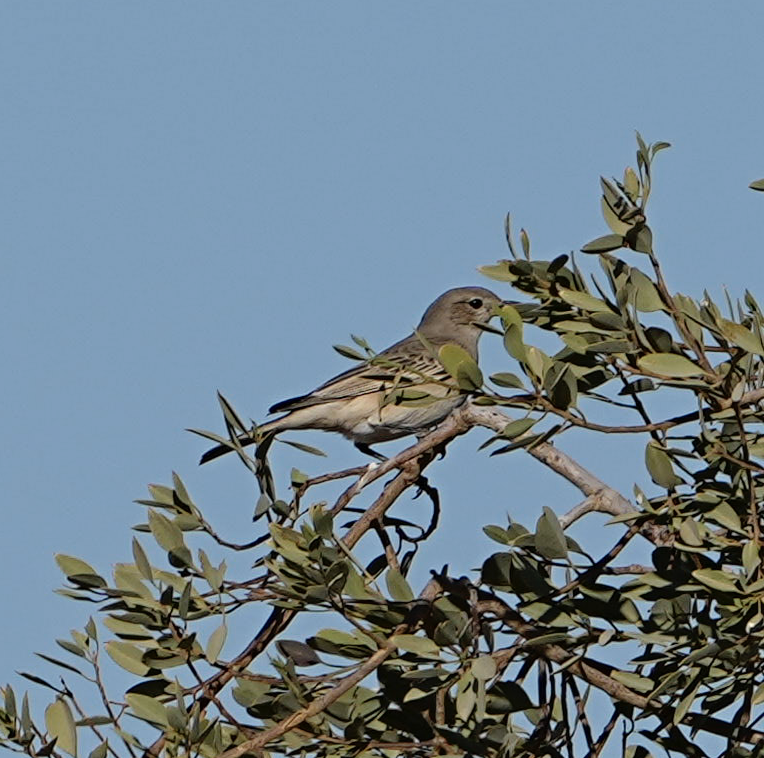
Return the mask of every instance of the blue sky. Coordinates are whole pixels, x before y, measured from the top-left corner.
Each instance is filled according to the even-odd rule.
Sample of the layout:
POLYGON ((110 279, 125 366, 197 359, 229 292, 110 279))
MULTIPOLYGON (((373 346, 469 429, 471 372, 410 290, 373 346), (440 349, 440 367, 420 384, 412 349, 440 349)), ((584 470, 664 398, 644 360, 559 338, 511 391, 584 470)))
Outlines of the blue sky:
MULTIPOLYGON (((61 581, 52 553, 78 554, 106 573, 117 560, 130 560, 130 526, 144 517, 132 500, 144 496, 146 482, 166 482, 174 468, 224 531, 250 530, 251 482, 233 461, 197 469, 204 442, 182 431, 189 426, 220 429, 215 390, 223 390, 244 415, 261 419, 272 402, 310 389, 348 364, 330 348, 353 331, 380 349, 408 332, 434 297, 450 286, 485 283, 475 267, 506 256, 502 225, 506 210, 529 231, 536 256, 552 258, 607 232, 599 212, 598 175, 619 173, 634 157, 634 132, 675 145, 658 159, 650 219, 669 282, 678 290, 764 294, 761 260, 763 197, 746 186, 764 175, 762 40, 764 10, 759 3, 645 3, 266 2, 4 2, 0 12, 0 211, 3 395, 0 421, 4 524, 0 536, 4 641, 0 655, 0 682, 37 666, 32 651, 52 651, 52 638, 84 623, 88 609, 50 593, 61 581)), ((490 459, 476 448, 485 435, 477 432, 461 440, 431 474, 447 496, 442 526, 424 561, 468 571, 491 548, 479 526, 512 516, 531 526, 545 504, 563 512, 577 496, 521 454, 490 459)), ((643 473, 642 460, 610 440, 605 447, 577 446, 576 454, 601 477, 627 491, 643 473)), ((358 454, 343 440, 310 432, 300 438, 330 452, 329 465, 282 446, 276 452, 278 471, 354 465, 358 454)), ((488 337, 483 348, 489 370, 505 369, 503 353, 488 337)))

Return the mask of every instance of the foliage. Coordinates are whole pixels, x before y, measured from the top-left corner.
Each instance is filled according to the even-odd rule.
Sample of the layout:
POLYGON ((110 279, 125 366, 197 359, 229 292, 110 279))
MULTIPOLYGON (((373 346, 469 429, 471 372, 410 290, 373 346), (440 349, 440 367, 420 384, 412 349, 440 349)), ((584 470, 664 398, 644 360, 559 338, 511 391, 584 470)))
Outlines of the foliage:
MULTIPOLYGON (((293 469, 290 498, 278 498, 264 442, 251 458, 235 438, 248 430, 229 402, 220 398, 229 438, 202 434, 230 445, 261 485, 250 542, 234 543, 220 536, 175 474, 171 486, 150 486, 146 523, 136 527, 168 556, 164 568, 153 566, 141 541, 133 539, 133 563, 118 564, 110 581, 81 559, 59 555, 69 597, 96 603, 108 641, 93 619, 58 645, 72 658, 42 657, 63 671, 60 685, 33 673, 23 676, 56 693, 40 722, 33 718, 28 699, 5 686, 0 714, 0 745, 33 755, 225 756, 285 754, 341 758, 352 756, 648 756, 651 743, 675 755, 703 756, 710 747, 728 757, 758 754, 764 734, 756 728, 764 700, 764 631, 761 504, 764 499, 764 374, 761 308, 748 291, 741 302, 716 304, 707 292, 701 300, 669 290, 656 257, 646 211, 654 158, 667 143, 648 145, 638 136, 637 164, 617 180, 602 179, 602 211, 611 232, 584 245, 582 264, 599 264, 600 278, 588 277, 571 254, 536 261, 523 230, 518 251, 507 223, 510 258, 481 269, 523 297, 500 308, 502 337, 513 369, 491 376, 492 390, 467 355, 444 349, 441 359, 469 401, 428 436, 377 467, 358 467, 311 478, 293 469), (407 581, 417 550, 437 526, 438 494, 421 473, 451 440, 475 426, 493 428, 492 455, 523 449, 578 487, 585 500, 561 517, 540 508, 534 524, 485 525, 484 532, 499 545, 472 577, 453 577, 443 567, 422 588, 407 581), (635 466, 633 499, 625 498, 553 445, 570 429, 584 430, 600 446, 610 434, 639 435, 645 442, 644 465, 635 466), (611 513, 612 548, 595 557, 565 534, 569 525, 596 512, 611 513), (413 487, 431 499, 434 515, 430 525, 416 525, 386 514, 399 497, 413 487), (228 630, 248 628, 252 609, 269 608, 269 616, 242 649, 232 653, 226 644, 228 630), (108 695, 105 667, 114 663, 133 678, 124 696, 108 695), (331 506, 313 499, 313 492, 342 478, 352 481, 331 506), (250 555, 254 569, 233 578, 222 555, 250 555), (533 327, 549 332, 560 346, 551 355, 532 343, 533 327), (94 688, 102 707, 86 710, 73 682, 94 688), (618 557, 634 541, 642 545, 643 563, 622 565, 618 557), (299 640, 284 635, 298 614, 313 631, 299 640), (364 510, 350 507, 359 493, 377 486, 374 502, 364 510), (362 538, 381 545, 379 555, 367 561, 357 545, 362 538), (339 515, 353 512, 351 524, 340 524, 339 515), (657 415, 670 404, 678 413, 657 415)), ((354 358, 375 358, 363 339, 353 338, 366 355, 347 347, 354 358)))

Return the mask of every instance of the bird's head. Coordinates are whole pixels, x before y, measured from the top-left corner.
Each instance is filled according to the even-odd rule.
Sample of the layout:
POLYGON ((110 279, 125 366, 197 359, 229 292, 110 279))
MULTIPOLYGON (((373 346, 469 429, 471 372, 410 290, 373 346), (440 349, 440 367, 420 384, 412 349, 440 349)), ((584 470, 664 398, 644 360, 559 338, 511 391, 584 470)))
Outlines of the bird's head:
POLYGON ((439 297, 428 307, 417 329, 425 338, 437 343, 455 341, 467 347, 475 344, 482 331, 478 325, 486 325, 497 313, 497 309, 504 301, 491 291, 481 287, 463 287, 448 290, 439 297))

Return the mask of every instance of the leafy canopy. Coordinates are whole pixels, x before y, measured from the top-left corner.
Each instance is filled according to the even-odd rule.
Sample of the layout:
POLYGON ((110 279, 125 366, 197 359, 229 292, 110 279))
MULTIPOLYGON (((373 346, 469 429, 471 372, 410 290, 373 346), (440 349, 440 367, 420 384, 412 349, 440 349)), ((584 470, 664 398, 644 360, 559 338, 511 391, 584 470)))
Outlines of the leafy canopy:
MULTIPOLYGON (((199 756, 294 755, 332 758, 386 756, 649 756, 657 746, 676 756, 759 755, 764 736, 759 726, 764 700, 764 582, 761 511, 764 498, 764 372, 761 309, 752 294, 721 303, 673 292, 663 278, 647 216, 655 156, 667 143, 646 144, 638 134, 636 164, 617 179, 601 179, 601 208, 610 232, 581 247, 584 255, 535 260, 525 231, 517 247, 507 219, 508 259, 481 268, 517 299, 499 310, 508 368, 486 380, 464 351, 443 349, 440 358, 467 402, 435 431, 375 468, 361 466, 311 477, 294 468, 288 483, 277 484, 268 464, 269 440, 250 456, 238 436, 256 433, 221 396, 226 435, 200 433, 233 449, 259 485, 252 532, 239 541, 222 536, 176 474, 169 486, 152 485, 130 563, 118 563, 109 579, 82 559, 58 555, 68 597, 95 604, 98 617, 57 643, 67 657, 42 656, 62 677, 23 674, 53 694, 41 718, 9 685, 1 691, 0 745, 31 755, 199 756), (579 489, 584 499, 561 516, 540 504, 536 513, 483 528, 497 546, 475 574, 460 578, 437 566, 423 587, 408 581, 420 547, 439 525, 439 492, 422 473, 451 440, 475 426, 492 428, 491 455, 526 451, 579 489), (609 435, 635 435, 644 447, 644 459, 633 462, 634 493, 619 493, 564 452, 566 430, 586 432, 591 446, 608 445, 609 435), (570 524, 610 513, 610 548, 597 553, 565 534, 570 524), (431 501, 432 519, 421 525, 388 512, 402 494, 418 490, 431 501), (124 695, 111 695, 114 666, 130 679, 124 695), (551 334, 554 351, 533 344, 534 326, 551 334), (640 563, 623 563, 625 547, 642 554, 640 563), (246 569, 228 570, 237 554, 247 556, 246 569), (353 506, 364 491, 374 493, 370 506, 353 506), (301 619, 299 639, 286 633, 298 615, 301 619), (226 642, 231 629, 239 641, 252 628, 243 646, 226 642)), ((385 402, 427 403, 426 393, 408 385, 385 402)), ((340 348, 350 358, 376 361, 366 341, 354 336, 357 348, 340 348)), ((321 451, 288 441, 308 454, 321 451)))

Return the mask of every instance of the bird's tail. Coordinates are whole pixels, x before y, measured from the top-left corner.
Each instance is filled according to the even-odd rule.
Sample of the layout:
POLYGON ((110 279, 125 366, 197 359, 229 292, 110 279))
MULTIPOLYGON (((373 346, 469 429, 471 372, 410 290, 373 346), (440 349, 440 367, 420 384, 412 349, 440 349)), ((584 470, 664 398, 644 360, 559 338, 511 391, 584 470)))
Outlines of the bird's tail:
POLYGON ((205 452, 201 457, 200 464, 201 465, 242 448, 263 442, 267 438, 272 438, 276 433, 282 429, 279 418, 256 427, 248 433, 239 435, 236 439, 237 440, 219 444, 205 452))

